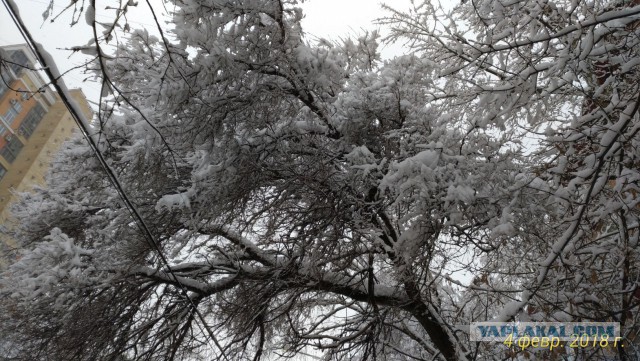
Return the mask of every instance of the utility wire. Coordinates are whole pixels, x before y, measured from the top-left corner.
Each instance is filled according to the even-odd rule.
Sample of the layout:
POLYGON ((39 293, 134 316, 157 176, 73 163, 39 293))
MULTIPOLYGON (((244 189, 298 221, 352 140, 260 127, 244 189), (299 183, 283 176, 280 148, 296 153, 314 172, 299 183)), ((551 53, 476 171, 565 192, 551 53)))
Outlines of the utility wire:
POLYGON ((49 78, 65 106, 74 119, 108 177, 111 183, 116 190, 137 225, 149 243, 156 251, 175 283, 179 286, 183 295, 188 301, 204 327, 225 360, 228 360, 223 349, 208 326, 202 314, 189 296, 186 289, 169 264, 168 260, 160 248, 156 240, 141 214, 132 202, 115 174, 100 151, 98 145, 91 135, 88 123, 78 107, 68 94, 68 90, 59 74, 54 74, 53 69, 58 72, 54 65, 47 60, 50 56, 45 57, 44 50, 34 39, 20 17, 13 0, 1 0, 26 43, 43 67, 43 70, 49 78))

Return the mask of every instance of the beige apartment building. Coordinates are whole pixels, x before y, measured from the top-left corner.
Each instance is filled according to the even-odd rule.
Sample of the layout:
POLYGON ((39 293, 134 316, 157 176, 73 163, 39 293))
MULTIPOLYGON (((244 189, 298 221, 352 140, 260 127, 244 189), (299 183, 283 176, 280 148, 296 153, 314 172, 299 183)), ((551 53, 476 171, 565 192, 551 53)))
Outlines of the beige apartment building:
MULTIPOLYGON (((14 223, 22 221, 11 216, 8 206, 16 199, 15 192, 29 191, 35 185, 46 186, 45 176, 54 156, 65 140, 78 130, 74 120, 57 95, 35 70, 38 66, 35 58, 28 47, 24 45, 0 46, 0 55, 4 61, 0 69, 0 245, 12 247, 12 241, 6 232, 14 223)), ((92 111, 84 95, 81 90, 71 90, 72 96, 81 107, 87 116, 91 117, 92 111)))

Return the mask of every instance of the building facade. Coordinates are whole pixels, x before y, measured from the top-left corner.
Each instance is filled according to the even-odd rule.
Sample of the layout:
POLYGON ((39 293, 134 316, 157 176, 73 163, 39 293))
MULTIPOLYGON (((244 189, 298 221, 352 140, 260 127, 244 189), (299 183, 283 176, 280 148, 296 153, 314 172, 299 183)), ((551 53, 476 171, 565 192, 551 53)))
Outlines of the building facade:
MULTIPOLYGON (((24 45, 0 46, 0 56, 3 60, 0 66, 0 243, 11 248, 12 242, 6 231, 16 222, 22 221, 12 217, 9 211, 9 205, 16 200, 16 193, 28 191, 35 186, 44 186, 46 173, 62 144, 75 133, 78 129, 72 117, 58 96, 35 70, 38 66, 35 58, 28 47, 24 45)), ((82 91, 72 90, 71 95, 84 111, 88 118, 91 118, 92 111, 82 91)))

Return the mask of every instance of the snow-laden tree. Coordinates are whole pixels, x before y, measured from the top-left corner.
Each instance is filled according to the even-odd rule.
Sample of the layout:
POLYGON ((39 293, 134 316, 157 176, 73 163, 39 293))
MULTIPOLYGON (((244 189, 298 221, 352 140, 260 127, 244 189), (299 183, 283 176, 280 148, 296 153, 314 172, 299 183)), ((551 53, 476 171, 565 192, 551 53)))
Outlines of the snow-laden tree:
MULTIPOLYGON (((498 320, 508 320, 518 316, 540 321, 594 320, 619 322, 628 343, 613 353, 620 359, 638 358, 637 339, 639 294, 638 289, 638 168, 638 109, 640 105, 640 80, 638 73, 640 44, 638 40, 640 5, 637 1, 527 1, 517 2, 495 1, 471 1, 449 14, 426 3, 406 14, 394 11, 387 21, 394 27, 394 35, 409 40, 420 55, 440 64, 441 87, 434 97, 451 106, 462 105, 467 112, 459 118, 467 122, 469 129, 522 129, 520 139, 527 139, 527 188, 538 195, 540 202, 552 208, 551 212, 536 218, 537 228, 530 228, 528 236, 536 240, 533 249, 535 262, 527 263, 519 276, 523 293, 499 313, 498 320)), ((578 357, 613 357, 594 350, 580 350, 578 357)), ((487 254, 485 263, 494 264, 494 255, 487 254)), ((514 275, 514 269, 507 269, 507 274, 514 275)), ((483 282, 489 287, 493 281, 483 282)))
MULTIPOLYGON (((468 324, 488 320, 589 320, 621 322, 628 347, 617 350, 578 350, 603 358, 634 359, 637 310, 638 157, 638 6, 608 2, 551 1, 467 1, 448 13, 425 2, 405 13, 390 9, 385 23, 393 27, 392 39, 407 40, 412 51, 387 62, 378 57, 376 32, 338 42, 305 40, 295 0, 179 0, 166 5, 174 17, 170 27, 152 32, 136 30, 114 36, 119 27, 96 23, 92 5, 84 14, 95 30, 95 41, 80 49, 97 57, 92 66, 103 81, 104 102, 95 124, 100 150, 153 237, 148 237, 87 146, 80 140, 68 144, 50 178, 50 187, 29 195, 13 211, 28 220, 15 236, 24 248, 2 278, 2 333, 22 359, 224 359, 229 360, 290 358, 310 353, 330 359, 429 360, 494 360, 528 356, 499 345, 469 342, 468 324)), ((117 11, 118 24, 127 29, 123 15, 131 1, 117 11)), ((558 353, 538 352, 541 358, 559 357, 558 353)))

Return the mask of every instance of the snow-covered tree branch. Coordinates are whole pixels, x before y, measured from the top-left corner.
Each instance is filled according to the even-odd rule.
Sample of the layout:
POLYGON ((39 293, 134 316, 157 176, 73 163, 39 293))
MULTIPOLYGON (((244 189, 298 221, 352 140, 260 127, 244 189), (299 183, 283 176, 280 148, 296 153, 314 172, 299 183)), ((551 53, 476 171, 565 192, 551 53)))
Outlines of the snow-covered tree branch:
MULTIPOLYGON (((606 321, 620 322, 626 347, 615 350, 535 350, 537 358, 552 359, 565 353, 597 359, 636 360, 640 292, 638 288, 638 141, 640 96, 638 4, 613 2, 468 0, 449 12, 425 1, 406 11, 389 8, 382 22, 393 30, 388 41, 407 41, 411 51, 392 60, 381 60, 377 52, 379 36, 376 32, 337 42, 307 40, 300 23, 303 15, 295 0, 170 0, 171 26, 152 31, 131 29, 119 14, 110 25, 95 22, 95 4, 84 12, 94 31, 95 60, 90 66, 103 81, 104 99, 96 126, 100 149, 149 229, 168 264, 150 244, 92 156, 94 151, 79 140, 69 144, 50 177, 51 187, 26 196, 13 211, 32 220, 15 234, 23 249, 1 280, 1 331, 16 348, 17 359, 189 359, 268 360, 312 353, 333 360, 499 360, 529 356, 525 352, 469 341, 468 324, 481 320, 606 321)), ((131 1, 118 7, 123 15, 131 1)))

